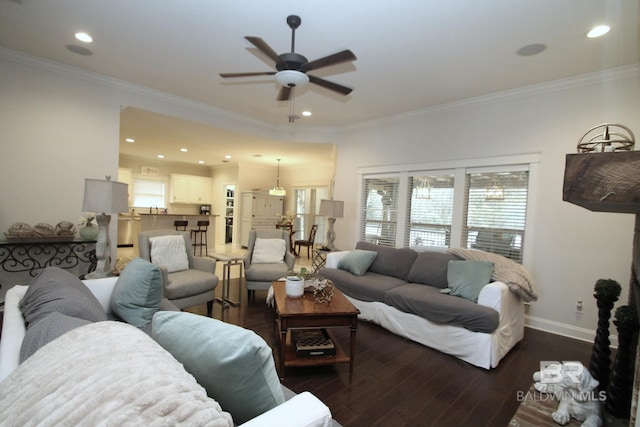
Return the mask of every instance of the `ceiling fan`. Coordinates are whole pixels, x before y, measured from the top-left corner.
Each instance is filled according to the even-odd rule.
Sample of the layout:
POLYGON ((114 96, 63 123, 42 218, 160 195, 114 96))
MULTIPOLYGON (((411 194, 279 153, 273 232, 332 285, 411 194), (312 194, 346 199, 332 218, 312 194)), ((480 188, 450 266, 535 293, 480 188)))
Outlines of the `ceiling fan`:
POLYGON ((306 73, 306 72, 345 62, 356 60, 356 57, 349 49, 311 61, 304 56, 295 52, 295 30, 301 25, 301 17, 291 14, 287 19, 287 24, 292 29, 291 46, 291 52, 278 55, 265 41, 258 37, 244 36, 248 41, 275 62, 276 71, 239 73, 219 73, 222 78, 248 77, 266 75, 275 75, 276 81, 282 85, 277 97, 278 102, 289 100, 293 88, 298 87, 310 82, 343 95, 348 95, 353 89, 306 73))

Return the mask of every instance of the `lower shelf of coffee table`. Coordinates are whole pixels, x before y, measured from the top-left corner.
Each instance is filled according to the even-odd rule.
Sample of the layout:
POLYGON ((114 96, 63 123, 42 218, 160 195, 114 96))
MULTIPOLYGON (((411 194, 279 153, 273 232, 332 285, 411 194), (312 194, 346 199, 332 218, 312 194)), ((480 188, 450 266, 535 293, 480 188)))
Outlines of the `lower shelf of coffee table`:
POLYGON ((336 356, 318 356, 298 357, 296 353, 295 346, 292 341, 292 329, 287 332, 284 362, 285 367, 300 367, 309 366, 328 365, 340 363, 349 363, 351 359, 349 355, 344 351, 337 341, 332 333, 330 328, 325 329, 336 349, 336 356))

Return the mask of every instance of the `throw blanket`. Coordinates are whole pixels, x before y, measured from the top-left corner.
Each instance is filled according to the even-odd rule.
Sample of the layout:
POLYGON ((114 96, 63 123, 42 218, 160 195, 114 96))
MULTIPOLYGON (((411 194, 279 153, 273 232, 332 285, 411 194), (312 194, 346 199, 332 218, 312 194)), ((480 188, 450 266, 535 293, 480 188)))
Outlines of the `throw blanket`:
POLYGON ((521 265, 511 260, 500 255, 479 250, 458 248, 448 248, 448 252, 467 260, 494 262, 494 269, 492 277, 495 281, 500 281, 506 284, 512 292, 516 293, 523 301, 527 302, 536 301, 538 297, 533 280, 529 272, 521 265))
POLYGON ((218 403, 207 397, 206 391, 196 381, 172 356, 145 334, 133 326, 118 322, 105 321, 82 326, 63 335, 41 348, 9 375, 0 385, 0 424, 11 426, 196 426, 233 427, 232 416, 222 411, 218 403))

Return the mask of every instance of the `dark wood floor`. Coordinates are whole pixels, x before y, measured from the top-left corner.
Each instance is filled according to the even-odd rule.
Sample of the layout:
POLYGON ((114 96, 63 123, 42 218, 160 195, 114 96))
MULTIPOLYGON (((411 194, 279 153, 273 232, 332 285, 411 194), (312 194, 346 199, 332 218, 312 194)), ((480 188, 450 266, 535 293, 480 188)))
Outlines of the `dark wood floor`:
MULTIPOLYGON (((395 335, 374 324, 361 321, 358 326, 354 373, 350 378, 348 364, 320 367, 287 369, 284 384, 296 392, 311 391, 330 408, 335 419, 345 427, 401 426, 507 426, 519 406, 518 392, 526 392, 532 384, 532 374, 539 369, 539 361, 550 360, 564 361, 575 360, 588 364, 591 351, 591 344, 527 328, 524 339, 505 357, 497 368, 489 371, 475 367, 457 359, 395 335)), ((242 294, 242 306, 222 310, 220 304, 215 304, 213 317, 254 330, 274 349, 273 312, 264 302, 265 292, 257 292, 255 301, 247 302, 246 292, 242 294)), ((340 343, 348 344, 348 330, 336 334, 340 343)), ((205 313, 204 306, 188 310, 201 314, 205 313)), ((238 289, 234 283, 231 289, 238 289)), ((549 425, 555 425, 551 419, 549 425)))

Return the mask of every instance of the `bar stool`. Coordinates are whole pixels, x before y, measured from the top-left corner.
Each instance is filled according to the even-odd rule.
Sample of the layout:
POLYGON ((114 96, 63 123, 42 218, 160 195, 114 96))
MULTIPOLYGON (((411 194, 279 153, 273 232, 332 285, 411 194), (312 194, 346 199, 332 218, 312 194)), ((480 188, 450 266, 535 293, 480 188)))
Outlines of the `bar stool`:
POLYGON ((175 220, 174 222, 174 226, 176 231, 186 231, 186 227, 188 226, 188 221, 184 220, 175 220))
POLYGON ((190 234, 194 251, 194 255, 196 255, 196 249, 199 248, 199 255, 202 256, 202 248, 205 247, 205 255, 208 256, 207 235, 207 231, 210 221, 206 220, 201 220, 197 222, 198 229, 191 229, 190 234), (199 236, 199 242, 197 241, 199 236))

